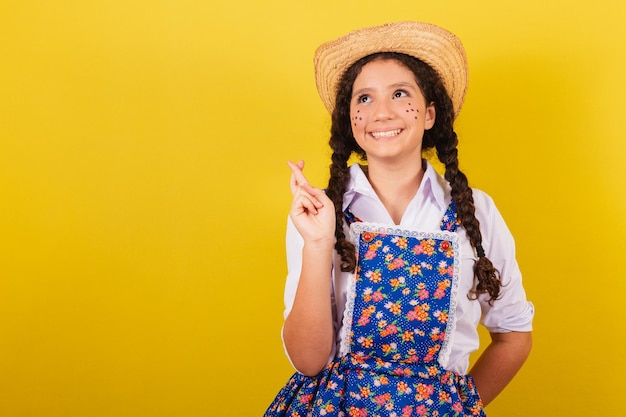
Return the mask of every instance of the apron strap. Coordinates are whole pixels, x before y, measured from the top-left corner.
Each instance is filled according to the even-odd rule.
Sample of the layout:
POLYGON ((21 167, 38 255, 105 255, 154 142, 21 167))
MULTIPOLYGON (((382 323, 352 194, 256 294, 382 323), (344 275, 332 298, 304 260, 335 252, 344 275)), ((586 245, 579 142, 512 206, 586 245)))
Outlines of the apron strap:
POLYGON ((458 218, 455 201, 452 199, 443 217, 440 222, 440 230, 445 231, 456 232, 457 228, 460 224, 460 220, 458 218))
POLYGON ((343 215, 344 213, 344 218, 347 222, 349 226, 350 225, 356 222, 362 222, 362 220, 354 215, 351 211, 350 209, 351 205, 350 205, 344 210, 343 215))

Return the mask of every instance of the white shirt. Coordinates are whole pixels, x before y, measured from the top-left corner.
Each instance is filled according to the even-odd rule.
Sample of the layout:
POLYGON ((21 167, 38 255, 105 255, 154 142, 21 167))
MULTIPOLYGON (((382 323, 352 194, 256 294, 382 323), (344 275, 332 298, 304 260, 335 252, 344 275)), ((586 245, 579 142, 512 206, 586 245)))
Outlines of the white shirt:
MULTIPOLYGON (((473 188, 473 198, 483 240, 482 244, 486 254, 500 274, 502 283, 499 298, 490 306, 484 293, 478 300, 470 300, 467 295, 474 284, 473 266, 476 259, 473 249, 462 226, 457 231, 460 243, 460 274, 454 331, 449 335, 450 355, 446 358, 440 356, 439 362, 444 369, 463 374, 467 373, 470 353, 479 348, 479 338, 477 328, 479 321, 491 332, 500 333, 515 331, 531 331, 535 307, 526 298, 521 275, 515 256, 514 239, 490 197, 481 191, 473 188)), ((427 163, 425 173, 418 191, 408 206, 399 225, 403 228, 428 232, 440 232, 440 222, 451 200, 449 184, 427 163)), ((344 210, 349 204, 352 213, 363 221, 393 225, 393 221, 358 164, 350 166, 350 178, 344 198, 344 210)), ((285 307, 284 318, 291 311, 301 271, 303 240, 289 218, 286 236, 288 271, 284 296, 285 307)), ((346 335, 346 330, 342 324, 351 274, 334 267, 331 274, 332 284, 332 297, 334 307, 335 347, 328 362, 332 361, 339 351, 340 342, 346 335)), ((340 265, 340 256, 335 252, 333 265, 340 265)))

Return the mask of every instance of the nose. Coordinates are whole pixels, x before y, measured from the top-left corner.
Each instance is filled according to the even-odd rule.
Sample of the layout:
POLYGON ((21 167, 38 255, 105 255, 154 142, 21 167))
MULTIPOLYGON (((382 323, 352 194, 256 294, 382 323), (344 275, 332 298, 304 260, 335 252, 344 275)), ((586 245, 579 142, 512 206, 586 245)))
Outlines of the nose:
POLYGON ((393 118, 393 111, 392 106, 390 100, 377 100, 376 107, 374 113, 374 120, 388 120, 393 118))

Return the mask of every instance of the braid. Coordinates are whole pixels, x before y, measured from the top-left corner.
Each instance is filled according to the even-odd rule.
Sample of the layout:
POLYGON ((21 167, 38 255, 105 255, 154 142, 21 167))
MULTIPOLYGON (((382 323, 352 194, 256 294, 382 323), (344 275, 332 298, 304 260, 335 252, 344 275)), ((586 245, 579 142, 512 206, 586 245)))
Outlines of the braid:
POLYGON ((355 270, 356 264, 356 252, 355 247, 350 241, 346 239, 343 229, 343 197, 345 190, 347 181, 349 180, 349 170, 347 163, 351 153, 342 153, 336 150, 332 155, 332 162, 330 168, 330 177, 327 190, 327 195, 333 202, 335 209, 335 217, 336 221, 335 230, 335 239, 336 237, 335 249, 341 258, 341 270, 345 272, 351 272, 355 270))
POLYGON ((449 142, 438 141, 436 146, 438 157, 446 168, 444 177, 451 184, 451 195, 457 206, 457 214, 470 240, 471 245, 476 249, 478 259, 474 266, 474 272, 476 284, 470 293, 473 300, 483 293, 488 293, 490 303, 498 298, 501 284, 499 273, 490 260, 486 257, 482 244, 482 237, 479 226, 479 222, 475 215, 475 208, 472 191, 468 184, 467 176, 458 168, 458 154, 457 145, 458 141, 456 133, 452 132, 449 142))
POLYGON ((341 272, 353 272, 356 268, 356 248, 345 236, 344 230, 343 197, 350 177, 349 172, 348 161, 353 152, 358 154, 365 160, 365 153, 357 144, 353 136, 350 121, 350 101, 352 93, 352 85, 362 67, 357 63, 350 68, 341 79, 338 89, 335 109, 332 115, 331 137, 329 143, 333 153, 331 157, 330 176, 326 193, 333 203, 335 208, 335 217, 336 221, 335 232, 336 243, 335 248, 341 259, 341 272))
MULTIPOLYGON (((429 94, 424 94, 428 97, 433 97, 437 105, 435 124, 432 129, 425 132, 423 148, 434 145, 438 158, 445 166, 445 172, 444 176, 451 186, 451 197, 456 202, 458 216, 462 225, 465 229, 471 244, 475 249, 478 259, 474 265, 475 286, 470 292, 470 298, 475 299, 481 294, 488 293, 490 304, 499 297, 501 284, 499 272, 485 255, 482 245, 482 239, 479 222, 475 215, 475 208, 472 190, 469 186, 467 176, 459 169, 458 152, 458 138, 453 129, 454 115, 453 107, 444 87, 440 81, 430 83, 424 80, 422 84, 431 86, 429 94)), ((429 71, 437 78, 433 71, 429 71)))

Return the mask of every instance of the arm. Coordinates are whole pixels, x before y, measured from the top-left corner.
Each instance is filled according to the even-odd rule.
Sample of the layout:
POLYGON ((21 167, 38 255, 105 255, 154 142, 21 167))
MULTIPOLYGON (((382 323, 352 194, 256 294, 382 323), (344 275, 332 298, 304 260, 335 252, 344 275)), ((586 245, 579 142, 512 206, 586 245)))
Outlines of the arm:
POLYGON ((532 344, 532 337, 530 332, 510 332, 506 333, 491 333, 491 337, 492 341, 479 358, 469 373, 474 379, 481 398, 485 406, 491 402, 505 387, 512 379, 521 367, 527 358, 530 352, 532 344))
POLYGON ((292 363, 300 373, 311 376, 320 372, 326 364, 334 343, 334 331, 331 300, 331 279, 335 220, 334 205, 322 190, 310 186, 302 173, 303 162, 296 164, 288 163, 293 172, 291 186, 294 197, 290 213, 290 217, 304 241, 302 252, 302 267, 292 307, 283 325, 283 338, 285 346, 292 363))
POLYGON ((305 244, 302 253, 302 270, 292 309, 285 321, 283 328, 283 339, 291 361, 298 371, 306 375, 313 376, 320 372, 327 363, 334 341, 334 332, 330 294, 331 290, 330 285, 331 278, 330 273, 333 248, 332 244, 305 244))

